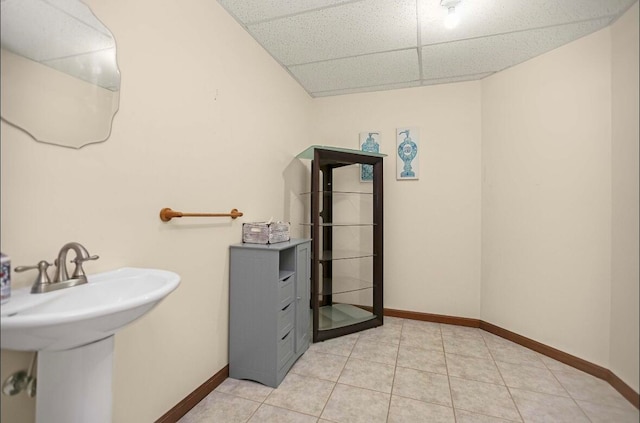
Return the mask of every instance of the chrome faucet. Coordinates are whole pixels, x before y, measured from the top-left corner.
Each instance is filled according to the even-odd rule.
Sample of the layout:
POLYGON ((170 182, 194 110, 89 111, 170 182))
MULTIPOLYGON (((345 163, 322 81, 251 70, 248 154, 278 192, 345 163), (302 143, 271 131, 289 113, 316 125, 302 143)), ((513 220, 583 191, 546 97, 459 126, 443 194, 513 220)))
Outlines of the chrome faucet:
POLYGON ((34 269, 38 269, 39 273, 31 289, 31 293, 43 293, 87 283, 87 278, 81 265, 86 261, 99 259, 99 256, 95 255, 91 256, 85 247, 77 242, 69 242, 61 248, 55 261, 56 269, 53 283, 49 277, 46 269, 52 264, 43 260, 34 266, 20 266, 13 269, 18 272, 34 269), (66 265, 67 255, 69 250, 74 250, 76 257, 69 262, 76 264, 71 278, 69 277, 66 265))

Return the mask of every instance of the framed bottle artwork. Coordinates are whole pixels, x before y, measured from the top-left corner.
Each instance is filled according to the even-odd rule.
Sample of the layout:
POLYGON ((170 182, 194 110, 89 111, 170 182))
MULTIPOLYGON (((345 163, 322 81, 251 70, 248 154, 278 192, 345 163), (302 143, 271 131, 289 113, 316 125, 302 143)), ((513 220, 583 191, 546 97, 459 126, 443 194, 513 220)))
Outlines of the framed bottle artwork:
POLYGON ((419 144, 419 128, 415 127, 396 128, 396 148, 397 180, 415 180, 419 179, 419 155, 420 151, 419 144))

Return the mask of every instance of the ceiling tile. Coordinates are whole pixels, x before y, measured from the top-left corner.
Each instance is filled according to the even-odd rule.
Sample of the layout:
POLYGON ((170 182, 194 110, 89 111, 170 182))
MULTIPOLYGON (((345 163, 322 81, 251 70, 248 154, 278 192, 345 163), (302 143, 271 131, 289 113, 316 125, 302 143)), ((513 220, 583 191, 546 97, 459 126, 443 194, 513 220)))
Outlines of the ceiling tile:
POLYGON ((417 16, 415 0, 371 0, 364 2, 356 2, 248 26, 249 32, 281 63, 287 65, 299 64, 383 51, 396 50, 417 46, 417 16))
POLYGON ((633 4, 636 0, 512 0, 463 0, 455 11, 460 14, 460 23, 454 30, 445 29, 443 23, 447 10, 441 6, 439 0, 418 0, 418 8, 420 20, 421 40, 422 45, 458 40, 544 27, 605 17, 611 17, 618 16, 633 4))
POLYGON ((317 92, 313 92, 310 94, 314 97, 322 97, 339 95, 379 91, 400 89, 407 88, 411 88, 421 86, 420 81, 415 81, 411 82, 383 85, 379 85, 374 87, 367 87, 348 89, 327 91, 317 92))
POLYGON ((442 78, 422 80, 422 86, 450 83, 461 82, 465 81, 478 80, 486 77, 493 74, 495 72, 488 72, 486 73, 474 74, 455 77, 442 78))
POLYGON ((290 66, 289 70, 305 88, 309 93, 376 86, 390 84, 415 81, 419 80, 419 71, 417 49, 412 49, 397 51, 387 52, 294 66, 290 66))
POLYGON ((583 36, 591 33, 604 26, 609 22, 609 18, 595 20, 578 23, 493 36, 438 44, 422 47, 422 66, 423 72, 422 79, 432 79, 499 71, 558 47, 583 36))
POLYGON ((316 0, 294 1, 270 0, 218 0, 227 10, 239 20, 245 24, 258 22, 268 20, 279 17, 296 14, 316 9, 333 6, 344 3, 353 2, 353 0, 316 0))

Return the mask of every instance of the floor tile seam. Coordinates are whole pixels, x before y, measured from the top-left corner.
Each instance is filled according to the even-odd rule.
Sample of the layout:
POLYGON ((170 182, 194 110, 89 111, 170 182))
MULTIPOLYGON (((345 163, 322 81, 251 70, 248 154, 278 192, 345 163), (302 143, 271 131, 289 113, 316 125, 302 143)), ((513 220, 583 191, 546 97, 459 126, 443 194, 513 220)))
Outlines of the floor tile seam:
POLYGON ((449 391, 450 399, 454 417, 454 422, 458 420, 455 414, 455 408, 453 390, 451 384, 451 377, 449 373, 448 360, 447 362, 446 352, 443 352, 445 364, 445 368, 447 373, 447 380, 449 391))
POLYGON ((547 370, 552 373, 554 373, 546 367, 535 366, 535 365, 525 362, 514 362, 506 361, 503 359, 495 359, 494 357, 494 363, 495 361, 497 367, 497 363, 501 363, 509 365, 519 366, 523 366, 538 369, 542 369, 547 370))
MULTIPOLYGON (((529 389, 516 386, 511 386, 508 384, 506 385, 515 389, 520 389, 528 391, 558 396, 571 397, 570 393, 564 385, 560 381, 552 371, 545 367, 544 370, 546 370, 558 384, 562 389, 566 395, 554 394, 547 392, 536 391, 529 389)), ((500 360, 496 360, 496 366, 500 371, 499 363, 521 367, 528 367, 534 369, 544 369, 542 368, 525 364, 517 364, 505 362, 500 360)))
POLYGON ((485 412, 480 412, 463 408, 455 407, 454 405, 454 415, 456 410, 464 411, 473 414, 482 415, 480 416, 488 417, 492 419, 498 419, 503 421, 505 422, 521 423, 525 421, 523 420, 518 421, 492 415, 484 413, 485 412))
POLYGON ((324 412, 327 406, 330 401, 333 394, 338 384, 336 381, 333 386, 322 408, 322 409, 317 417, 318 421, 321 419, 332 421, 334 421, 323 417, 324 412))
POLYGON ((357 385, 353 384, 342 381, 339 380, 339 381, 335 383, 338 384, 355 388, 364 389, 369 391, 391 395, 391 391, 393 387, 393 384, 391 384, 389 392, 379 390, 371 388, 363 387, 365 386, 357 385))
POLYGON ((257 412, 264 404, 265 403, 260 403, 258 406, 245 421, 247 423, 250 421, 257 412))
POLYGON ((419 345, 414 345, 401 342, 400 341, 399 346, 403 346, 408 347, 417 348, 429 351, 439 352, 443 352, 444 354, 444 348, 439 349, 431 348, 425 348, 419 345))
MULTIPOLYGON (((419 371, 427 373, 431 373, 440 375, 447 376, 449 375, 448 370, 444 373, 440 373, 432 371, 422 369, 414 367, 411 367, 403 365, 397 365, 396 363, 396 368, 401 368, 406 369, 419 371)), ((446 367, 446 362, 445 365, 446 367)))
MULTIPOLYGON (((250 398, 245 397, 233 393, 214 390, 204 398, 200 401, 202 402, 203 401, 212 394, 221 394, 241 399, 253 402, 260 404, 264 404, 264 400, 262 401, 257 400, 250 398)), ((267 396, 268 397, 271 393, 267 396)))
MULTIPOLYGON (((365 338, 363 339, 363 343, 377 344, 376 345, 380 344, 391 345, 395 346, 399 345, 399 341, 398 343, 393 342, 377 341, 370 341, 365 338)), ((355 344, 354 347, 355 349, 355 344)))
POLYGON ((568 393, 565 395, 556 394, 542 391, 540 390, 535 390, 530 388, 515 386, 506 385, 510 390, 513 389, 526 392, 538 394, 546 395, 554 397, 569 399, 571 399, 575 401, 575 399, 571 397, 568 393))
POLYGON ((383 365, 389 367, 395 367, 396 365, 397 360, 394 360, 394 363, 387 363, 368 359, 364 359, 360 357, 357 357, 353 356, 355 357, 350 357, 345 364, 345 367, 348 362, 352 360, 353 360, 361 362, 383 365))
MULTIPOLYGON (((263 403, 250 399, 249 399, 232 394, 224 392, 216 391, 215 390, 211 393, 221 394, 237 398, 257 404, 257 406, 253 412, 244 420, 245 423, 248 422, 262 405, 263 403)), ((207 410, 211 409, 208 406, 203 408, 207 409, 205 410, 207 410)), ((225 398, 221 398, 222 401, 225 398)), ((203 401, 201 400, 202 401, 197 404, 199 404, 203 401)))
POLYGON ((486 380, 481 380, 474 378, 468 377, 464 377, 457 375, 456 375, 449 373, 449 377, 461 380, 465 380, 475 382, 477 382, 489 384, 497 386, 507 387, 507 385, 503 385, 499 383, 495 382, 491 382, 486 380))
POLYGON ((431 401, 427 401, 413 397, 399 394, 395 393, 394 394, 392 390, 390 401, 393 396, 394 396, 406 399, 417 401, 428 404, 443 406, 454 409, 456 408, 453 405, 453 398, 451 398, 451 402, 448 404, 446 404, 438 402, 431 401))
POLYGON ((444 347, 441 349, 436 350, 435 348, 426 348, 422 346, 411 345, 407 345, 405 341, 404 345, 402 342, 398 345, 401 346, 419 349, 425 351, 436 351, 445 353, 444 352, 444 347))
MULTIPOLYGON (((446 374, 434 372, 433 371, 417 369, 403 366, 395 366, 404 369, 414 370, 422 373, 426 373, 434 375, 445 376, 449 377, 449 375, 448 370, 446 374)), ((454 376, 452 376, 458 379, 463 379, 465 378, 461 378, 454 376)), ((446 362, 445 365, 446 367, 446 362)))
MULTIPOLYGON (((388 408, 387 413, 387 417, 385 421, 388 422, 390 415, 390 410, 393 393, 393 388, 395 384, 396 373, 397 371, 398 365, 397 365, 399 353, 400 345, 400 343, 398 343, 396 355, 396 362, 394 366, 394 370, 392 379, 391 384, 391 396, 390 396, 388 408)), ((404 327, 404 321, 403 323, 402 327, 403 325, 404 327)))
POLYGON ((288 411, 313 417, 317 419, 320 419, 320 417, 309 413, 297 410, 290 409, 280 405, 268 404, 262 404, 268 406, 269 406, 283 410, 288 411))
MULTIPOLYGON (((516 410, 522 422, 526 422, 522 413, 515 400, 511 391, 511 387, 507 386, 505 381, 505 386, 507 390, 510 400, 511 398, 512 403, 516 410)), ((501 374, 499 367, 498 370, 501 374)), ((504 377, 503 380, 504 382, 504 377)))
MULTIPOLYGON (((568 397, 573 403, 573 404, 577 406, 580 411, 590 423, 594 421, 589 417, 587 413, 580 405, 575 398, 572 397, 567 390, 568 397)), ((563 390, 564 388, 566 392, 566 387, 565 389, 563 385, 563 390)))
MULTIPOLYGON (((471 355, 466 353, 456 352, 447 351, 446 347, 443 351, 445 355, 447 354, 451 354, 465 357, 481 359, 487 360, 491 360, 493 359, 486 358, 486 356, 481 357, 477 355, 471 355)), ((495 361, 495 360, 492 361, 496 362, 495 361)))
POLYGON ((372 359, 366 359, 359 357, 356 356, 348 358, 347 362, 352 359, 366 362, 370 363, 381 364, 389 366, 395 366, 397 363, 397 356, 393 363, 378 361, 376 361, 372 359))
MULTIPOLYGON (((349 387, 354 388, 360 389, 375 393, 380 393, 385 394, 391 396, 392 392, 384 392, 377 390, 360 386, 353 385, 341 382, 336 382, 336 386, 337 384, 349 387)), ((392 383, 392 387, 393 389, 393 385, 392 383)))
POLYGON ((468 358, 490 362, 494 364, 497 368, 496 362, 491 356, 490 358, 482 357, 472 356, 461 354, 457 352, 447 352, 445 351, 444 353, 446 357, 446 355, 450 355, 459 357, 468 358))
MULTIPOLYGON (((616 402, 596 402, 589 400, 585 399, 577 398, 570 394, 569 394, 571 399, 582 409, 582 408, 578 402, 579 401, 587 403, 598 406, 602 406, 609 407, 624 411, 629 410, 638 410, 630 404, 631 408, 628 408, 626 404, 624 405, 620 405, 616 402)), ((625 400, 622 396, 620 400, 625 400)))
MULTIPOLYGON (((485 341, 481 338, 477 338, 472 336, 464 336, 454 335, 444 334, 443 332, 442 337, 443 338, 442 342, 444 342, 444 338, 454 339, 458 341, 475 341, 479 343, 485 341)), ((489 349, 488 346, 487 349, 489 349)))
POLYGON ((253 398, 249 398, 236 393, 220 391, 215 391, 214 389, 213 393, 214 392, 222 393, 230 395, 243 399, 251 401, 261 403, 259 404, 264 404, 266 400, 271 394, 271 392, 262 400, 257 400, 253 398))
POLYGON ((524 422, 525 420, 512 394, 511 390, 507 384, 503 374, 495 359, 494 355, 487 344, 485 339, 485 345, 489 353, 493 360, 495 366, 505 387, 513 405, 519 416, 521 421, 524 422))
POLYGON ((293 369, 290 370, 290 373, 305 377, 329 382, 336 383, 342 373, 344 369, 344 368, 340 371, 340 375, 336 378, 338 379, 334 380, 323 377, 312 375, 301 373, 298 372, 293 369))
MULTIPOLYGON (((353 347, 349 355, 345 361, 342 365, 342 367, 338 375, 336 380, 333 382, 337 385, 338 381, 342 376, 345 370, 347 362, 352 358, 353 351, 353 347)), ((334 388, 335 390, 335 384, 332 390, 332 393, 334 388)), ((355 347, 355 342, 354 345, 355 347)))
MULTIPOLYGON (((312 416, 319 420, 326 406, 329 401, 337 383, 336 382, 332 382, 332 387, 327 398, 324 402, 324 404, 321 411, 320 412, 317 416, 312 414, 301 412, 303 411, 295 410, 291 409, 280 406, 275 406, 277 405, 267 403, 265 402, 266 405, 269 405, 287 410, 312 416)), ((312 378, 314 377, 306 376, 302 377, 312 378)))
MULTIPOLYGON (((586 415, 586 410, 585 412, 577 401, 581 399, 573 397, 575 396, 569 391, 569 389, 562 382, 552 370, 549 370, 553 377, 567 393, 567 394, 585 415, 586 415)), ((588 416, 586 417, 590 420, 591 420, 588 416)), ((562 373, 564 372, 559 372, 562 373)))
POLYGON ((469 342, 463 345, 463 347, 469 348, 475 348, 479 346, 484 347, 488 352, 490 349, 486 344, 484 340, 479 338, 465 337, 442 335, 443 346, 445 343, 445 339, 449 340, 460 341, 464 342, 465 341, 470 341, 472 340, 477 342, 471 343, 469 342))
MULTIPOLYGON (((552 373, 554 373, 553 369, 546 363, 543 357, 547 357, 539 352, 535 351, 534 351, 537 355, 540 360, 548 370, 552 373)), ((549 358, 548 356, 547 358, 549 358)), ((555 374, 554 375, 555 377, 555 374)))

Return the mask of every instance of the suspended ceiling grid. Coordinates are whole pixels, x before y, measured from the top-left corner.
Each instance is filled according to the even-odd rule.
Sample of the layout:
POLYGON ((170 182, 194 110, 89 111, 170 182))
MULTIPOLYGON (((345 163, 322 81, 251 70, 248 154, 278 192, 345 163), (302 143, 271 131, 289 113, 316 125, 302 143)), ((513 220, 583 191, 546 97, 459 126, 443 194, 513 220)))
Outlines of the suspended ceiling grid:
POLYGON ((440 0, 307 0, 303 1, 269 0, 217 0, 313 97, 401 88, 481 79, 594 32, 610 24, 638 0, 464 0, 455 8, 461 20, 455 29, 446 29, 443 23, 448 10, 440 5, 440 0))

